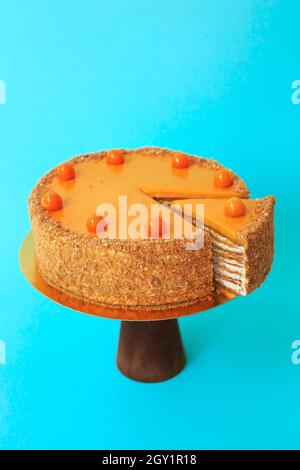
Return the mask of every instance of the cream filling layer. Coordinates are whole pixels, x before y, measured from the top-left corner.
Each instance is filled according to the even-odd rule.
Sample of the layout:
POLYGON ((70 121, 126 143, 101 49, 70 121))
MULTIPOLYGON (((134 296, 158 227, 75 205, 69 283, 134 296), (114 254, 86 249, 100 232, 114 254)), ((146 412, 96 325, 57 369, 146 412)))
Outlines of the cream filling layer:
POLYGON ((220 248, 225 251, 228 251, 234 253, 239 253, 243 254, 244 250, 242 246, 234 244, 234 243, 230 241, 225 237, 221 235, 217 232, 211 228, 205 227, 205 230, 210 234, 213 239, 214 244, 215 246, 220 248))
POLYGON ((222 270, 222 271, 226 270, 232 273, 236 273, 242 275, 244 270, 244 267, 239 265, 234 265, 230 264, 225 261, 218 259, 216 259, 213 255, 213 262, 216 268, 216 272, 218 269, 218 271, 222 270))
POLYGON ((215 280, 218 284, 222 285, 231 291, 232 291, 237 294, 242 295, 247 295, 247 294, 246 290, 240 287, 236 284, 225 279, 221 277, 215 276, 215 280))
POLYGON ((205 227, 205 228, 211 237, 212 243, 212 251, 213 269, 215 281, 232 291, 241 295, 246 295, 247 291, 246 287, 247 283, 246 268, 245 269, 246 261, 246 257, 244 247, 236 244, 226 238, 211 228, 205 227), (221 254, 220 249, 225 253, 221 254))
POLYGON ((246 254, 243 246, 236 244, 213 229, 205 225, 205 231, 208 232, 211 238, 212 246, 212 250, 213 272, 215 281, 237 294, 246 295, 247 291, 246 284, 247 286, 246 265, 246 254))

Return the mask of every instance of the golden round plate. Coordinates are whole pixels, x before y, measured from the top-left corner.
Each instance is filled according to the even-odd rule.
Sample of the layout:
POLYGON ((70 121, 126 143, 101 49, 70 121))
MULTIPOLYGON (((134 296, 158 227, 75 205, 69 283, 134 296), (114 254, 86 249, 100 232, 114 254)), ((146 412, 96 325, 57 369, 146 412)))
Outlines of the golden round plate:
POLYGON ((47 284, 40 274, 38 270, 35 254, 35 248, 31 230, 25 238, 20 249, 19 258, 22 272, 26 278, 34 288, 53 301, 71 309, 96 316, 126 321, 151 321, 172 319, 208 310, 223 304, 237 297, 233 294, 224 292, 216 292, 213 299, 210 301, 201 302, 185 307, 177 307, 173 309, 163 310, 133 310, 108 307, 97 305, 80 300, 61 292, 47 284))

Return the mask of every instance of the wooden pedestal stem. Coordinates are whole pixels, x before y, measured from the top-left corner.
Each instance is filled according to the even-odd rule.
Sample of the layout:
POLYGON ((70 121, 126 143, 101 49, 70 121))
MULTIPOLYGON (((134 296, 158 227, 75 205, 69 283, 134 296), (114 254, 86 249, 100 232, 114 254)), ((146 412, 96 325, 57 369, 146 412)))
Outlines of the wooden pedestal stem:
POLYGON ((185 364, 185 355, 177 319, 159 321, 122 321, 121 326, 117 358, 117 365, 120 371, 127 377, 137 381, 146 382, 160 382, 171 378, 177 375, 183 368, 185 364))

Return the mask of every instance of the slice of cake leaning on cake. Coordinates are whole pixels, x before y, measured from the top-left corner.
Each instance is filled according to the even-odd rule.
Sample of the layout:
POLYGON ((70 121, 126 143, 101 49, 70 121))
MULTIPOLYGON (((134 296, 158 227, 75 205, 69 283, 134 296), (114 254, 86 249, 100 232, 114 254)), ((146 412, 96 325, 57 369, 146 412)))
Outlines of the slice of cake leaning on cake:
MULTIPOLYGON (((238 176, 213 160, 187 155, 180 152, 148 147, 134 150, 119 150, 105 151, 76 157, 54 168, 42 177, 31 193, 29 205, 38 269, 48 284, 57 289, 82 300, 102 305, 138 309, 163 309, 187 305, 212 298, 216 285, 221 285, 232 292, 245 295, 260 285, 269 271, 273 256, 273 197, 250 201, 248 187, 238 176), (99 204, 110 204, 115 208, 118 221, 120 220, 120 198, 125 196, 128 206, 142 205, 150 210, 153 205, 159 206, 163 212, 162 202, 170 204, 178 199, 178 208, 189 202, 191 217, 197 204, 204 204, 205 230, 202 249, 187 250, 188 238, 176 239, 172 221, 169 228, 170 236, 165 238, 166 221, 162 218, 150 219, 145 229, 149 236, 142 236, 132 239, 118 231, 114 237, 100 236, 111 227, 109 219, 100 216, 97 210, 99 204), (157 232, 151 230, 156 223, 157 232)), ((176 214, 177 218, 183 219, 183 215, 176 214)))
POLYGON ((174 210, 178 204, 179 208, 185 207, 185 213, 193 217, 196 212, 197 204, 204 205, 204 215, 205 231, 209 234, 212 245, 212 258, 214 278, 215 283, 222 286, 237 294, 246 295, 261 285, 271 268, 274 250, 274 230, 273 217, 275 201, 273 195, 260 199, 242 199, 235 198, 223 199, 195 199, 174 201, 174 210))

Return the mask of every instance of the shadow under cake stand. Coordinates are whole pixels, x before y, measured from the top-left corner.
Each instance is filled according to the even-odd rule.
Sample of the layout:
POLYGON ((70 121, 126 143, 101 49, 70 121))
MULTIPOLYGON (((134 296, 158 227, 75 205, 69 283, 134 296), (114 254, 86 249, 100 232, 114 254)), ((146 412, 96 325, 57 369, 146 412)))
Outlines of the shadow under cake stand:
POLYGON ((186 360, 177 318, 211 309, 227 302, 237 296, 223 292, 216 292, 212 301, 200 302, 187 307, 178 307, 166 310, 132 310, 100 306, 77 299, 59 291, 47 284, 38 271, 32 232, 29 232, 22 244, 19 257, 23 274, 34 288, 55 302, 74 310, 100 317, 121 320, 121 325, 117 356, 117 366, 124 375, 134 380, 144 382, 160 382, 174 377, 184 368, 186 360))

